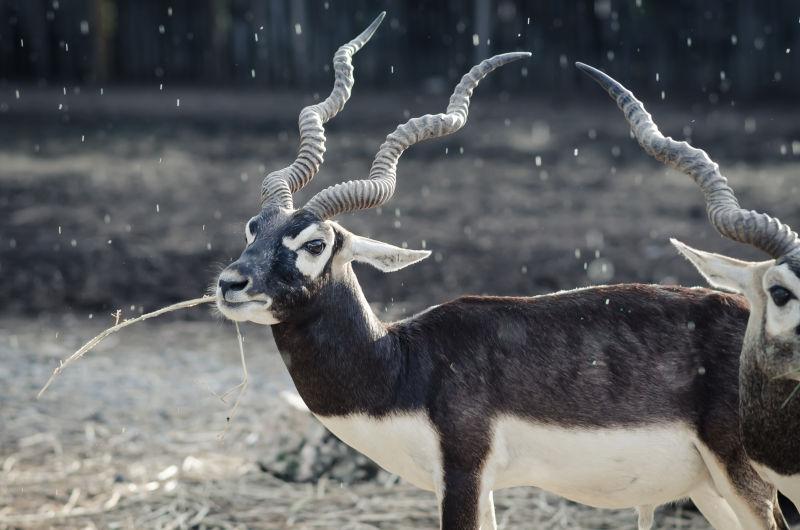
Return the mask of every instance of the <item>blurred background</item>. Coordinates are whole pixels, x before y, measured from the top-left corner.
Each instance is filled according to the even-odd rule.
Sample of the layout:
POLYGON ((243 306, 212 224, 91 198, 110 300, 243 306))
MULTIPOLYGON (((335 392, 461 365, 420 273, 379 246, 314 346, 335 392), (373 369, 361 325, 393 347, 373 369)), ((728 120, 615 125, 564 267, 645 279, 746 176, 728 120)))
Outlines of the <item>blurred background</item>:
MULTIPOLYGON (((670 248, 668 237, 749 260, 760 254, 722 240, 708 225, 700 192, 688 177, 666 170, 640 150, 613 101, 572 66, 578 60, 601 67, 643 99, 664 133, 702 147, 720 164, 746 207, 762 209, 797 227, 800 178, 800 5, 795 1, 555 1, 65 0, 0 0, 0 388, 0 528, 34 527, 163 528, 433 528, 436 520, 433 500, 399 483, 349 452, 279 396, 293 390, 266 328, 245 326, 252 384, 223 444, 217 440, 230 407, 211 395, 235 384, 241 376, 232 329, 201 308, 129 330, 65 373, 40 402, 31 399, 58 360, 111 323, 117 309, 125 318, 204 293, 219 269, 240 255, 244 222, 257 212, 261 177, 295 159, 298 110, 327 96, 332 86, 331 58, 337 47, 357 34, 383 9, 388 17, 370 42, 354 58, 356 82, 350 103, 327 127, 326 164, 296 202, 337 181, 364 177, 384 136, 411 116, 443 111, 452 88, 469 67, 494 53, 529 49, 534 57, 494 72, 475 91, 468 124, 458 134, 412 147, 400 161, 396 196, 381 209, 343 216, 338 220, 358 234, 434 251, 432 258, 391 276, 357 268, 368 299, 385 319, 397 318, 465 293, 532 295, 585 285, 626 282, 702 284, 700 277, 670 248)), ((595 528, 635 528, 634 514, 584 509, 531 489, 497 497, 503 528, 595 528)), ((659 528, 705 528, 690 510, 661 510, 659 528)))

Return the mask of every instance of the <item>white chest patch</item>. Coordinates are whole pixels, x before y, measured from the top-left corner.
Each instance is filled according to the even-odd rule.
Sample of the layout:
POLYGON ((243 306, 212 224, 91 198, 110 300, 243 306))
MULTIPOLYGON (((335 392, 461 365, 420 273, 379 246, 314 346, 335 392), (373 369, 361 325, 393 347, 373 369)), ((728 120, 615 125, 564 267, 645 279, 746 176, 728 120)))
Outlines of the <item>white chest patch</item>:
POLYGON ((394 415, 379 419, 363 415, 317 417, 329 430, 343 441, 368 457, 388 471, 400 476, 421 489, 435 492, 441 479, 441 462, 439 438, 428 418, 424 413, 394 415))
MULTIPOLYGON (((676 423, 646 427, 619 429, 572 429, 532 423, 511 417, 497 420, 492 433, 491 451, 482 469, 483 487, 491 490, 520 486, 535 486, 588 505, 604 508, 625 508, 640 505, 657 505, 685 497, 708 477, 706 468, 698 451, 693 433, 684 424, 676 423)), ((443 475, 439 436, 424 413, 413 413, 377 419, 362 415, 317 418, 332 432, 347 444, 366 455, 382 467, 425 490, 436 491, 443 475)))

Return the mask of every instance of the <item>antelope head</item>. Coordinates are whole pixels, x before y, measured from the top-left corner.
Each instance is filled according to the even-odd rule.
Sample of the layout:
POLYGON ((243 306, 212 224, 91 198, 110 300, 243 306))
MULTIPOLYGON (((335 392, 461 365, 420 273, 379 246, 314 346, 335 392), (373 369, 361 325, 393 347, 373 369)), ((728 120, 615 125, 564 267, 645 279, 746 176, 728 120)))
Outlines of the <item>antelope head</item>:
POLYGON ((742 209, 730 186, 718 167, 704 151, 662 135, 650 115, 630 91, 603 72, 582 63, 575 64, 603 87, 616 102, 625 115, 634 136, 647 153, 668 166, 691 176, 704 194, 710 222, 721 235, 732 240, 754 246, 769 255, 771 259, 759 262, 748 262, 695 249, 673 239, 672 243, 698 270, 712 286, 743 294, 748 300, 751 310, 742 353, 753 357, 763 372, 772 378, 800 379, 800 269, 800 240, 795 232, 777 219, 755 211, 742 209))
POLYGON ((308 184, 320 168, 325 150, 324 124, 344 107, 354 83, 351 58, 371 37, 385 16, 383 12, 363 33, 338 49, 333 59, 335 82, 332 93, 321 103, 304 108, 299 115, 300 145, 296 160, 289 166, 266 175, 261 190, 261 211, 245 224, 246 247, 239 258, 221 272, 216 286, 217 306, 228 319, 271 325, 304 318, 311 301, 332 284, 353 282, 350 265, 353 261, 366 263, 385 272, 398 270, 428 257, 430 251, 406 249, 353 234, 332 220, 338 214, 377 207, 390 199, 395 191, 397 164, 402 153, 417 142, 450 134, 460 129, 467 120, 469 102, 473 91, 483 77, 501 65, 531 55, 527 53, 509 53, 493 57, 472 68, 456 87, 445 113, 414 118, 396 128, 380 147, 367 178, 337 184, 319 192, 300 208, 294 208, 292 194, 308 184))

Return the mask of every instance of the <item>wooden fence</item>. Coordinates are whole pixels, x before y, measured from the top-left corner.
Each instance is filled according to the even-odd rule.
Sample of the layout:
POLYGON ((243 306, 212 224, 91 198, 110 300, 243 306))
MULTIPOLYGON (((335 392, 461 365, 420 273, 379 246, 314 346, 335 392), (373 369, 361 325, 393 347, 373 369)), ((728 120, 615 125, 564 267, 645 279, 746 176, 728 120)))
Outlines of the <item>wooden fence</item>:
POLYGON ((330 79, 329 62, 335 48, 356 34, 382 9, 389 12, 382 28, 356 60, 361 87, 423 87, 433 90, 448 86, 475 61, 499 51, 532 50, 535 57, 524 66, 526 74, 504 72, 503 86, 513 90, 570 93, 580 80, 571 62, 579 60, 599 65, 637 87, 657 85, 670 94, 707 92, 710 99, 792 98, 800 94, 800 3, 796 0, 733 1, 729 0, 577 0, 419 0, 0 0, 0 80, 72 84, 121 83, 176 83, 315 88, 330 79))

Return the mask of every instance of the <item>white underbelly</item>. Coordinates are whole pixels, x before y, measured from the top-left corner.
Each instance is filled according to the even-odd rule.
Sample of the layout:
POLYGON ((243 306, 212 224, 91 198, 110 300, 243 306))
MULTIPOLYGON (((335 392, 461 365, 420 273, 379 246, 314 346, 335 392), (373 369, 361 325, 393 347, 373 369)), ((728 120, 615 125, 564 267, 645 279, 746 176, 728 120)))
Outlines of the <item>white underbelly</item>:
MULTIPOLYGON (((647 504, 661 504, 684 497, 707 477, 706 468, 697 450, 692 432, 684 424, 672 423, 646 427, 581 429, 538 424, 506 416, 495 421, 492 436, 492 449, 482 468, 483 487, 492 490, 518 486, 535 486, 588 505, 606 508, 621 508, 647 504)), ((443 475, 439 437, 426 414, 420 412, 389 416, 378 419, 363 415, 339 417, 318 417, 327 428, 347 444, 369 457, 386 470, 398 475, 418 487, 431 491, 439 489, 443 475)))
POLYGON ((631 428, 574 429, 532 423, 514 418, 503 418, 495 423, 492 452, 485 468, 487 481, 497 489, 524 485, 535 486, 588 505, 606 508, 621 508, 647 504, 658 505, 684 497, 708 476, 705 465, 695 446, 695 437, 683 424, 677 423, 631 428))

